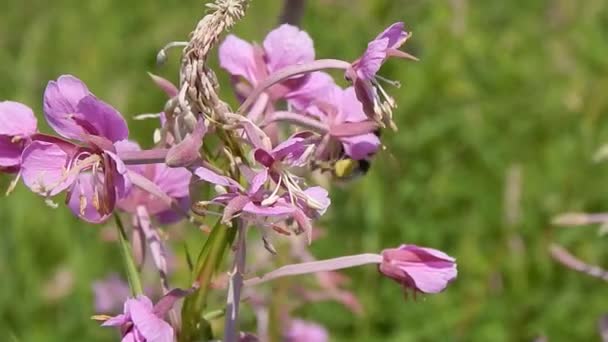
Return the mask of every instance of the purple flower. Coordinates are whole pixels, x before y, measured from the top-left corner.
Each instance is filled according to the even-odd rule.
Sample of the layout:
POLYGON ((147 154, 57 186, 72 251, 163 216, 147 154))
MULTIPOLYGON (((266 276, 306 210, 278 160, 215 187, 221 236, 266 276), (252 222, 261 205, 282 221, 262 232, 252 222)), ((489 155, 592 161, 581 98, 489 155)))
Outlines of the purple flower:
POLYGON ((423 293, 438 293, 445 289, 448 284, 456 278, 457 274, 457 267, 455 259, 440 251, 430 248, 419 247, 415 245, 401 245, 399 248, 387 249, 382 252, 382 262, 379 266, 379 271, 386 276, 393 279, 404 286, 423 293))
POLYGON ((285 333, 285 342, 324 342, 329 341, 329 336, 327 330, 322 326, 317 323, 302 320, 298 319, 294 319, 285 333))
POLYGON ((162 317, 166 312, 160 313, 149 298, 143 295, 137 296, 139 297, 127 299, 124 305, 124 309, 123 314, 110 318, 103 323, 102 326, 118 327, 120 328, 123 342, 174 342, 174 330, 162 317))
POLYGON ((96 223, 103 221, 110 215, 118 198, 126 194, 130 184, 126 176, 126 167, 116 154, 116 144, 128 137, 128 130, 125 120, 116 110, 90 93, 85 83, 70 75, 62 76, 56 81, 49 82, 44 95, 44 112, 46 120, 55 131, 65 138, 72 139, 75 143, 59 138, 42 135, 38 135, 24 150, 22 156, 22 174, 24 182, 31 190, 45 197, 51 197, 67 190, 67 204, 75 215, 86 221, 96 223))
MULTIPOLYGON (((412 35, 404 30, 404 25, 401 21, 391 25, 370 42, 366 50, 360 58, 351 64, 351 68, 346 71, 346 78, 353 83, 357 98, 362 102, 364 111, 368 117, 380 123, 388 124, 396 129, 392 120, 392 112, 396 105, 394 99, 388 95, 379 82, 386 80, 376 75, 384 62, 390 57, 394 57, 415 59, 416 58, 402 51, 398 50, 407 40, 412 35)), ((397 82, 387 81, 397 85, 397 82)))
MULTIPOLYGON (((357 160, 365 159, 377 152, 381 145, 379 138, 373 131, 377 130, 377 124, 369 120, 363 111, 361 103, 357 100, 354 88, 350 87, 344 90, 335 84, 316 102, 316 105, 309 108, 308 112, 317 117, 326 127, 328 136, 333 140, 339 142, 338 146, 351 158, 357 160)), ((336 144, 328 143, 320 147, 324 150, 317 153, 321 157, 329 155, 341 155, 340 151, 331 151, 336 144)))
POLYGON ((21 154, 26 145, 31 141, 30 137, 36 133, 37 129, 37 120, 32 110, 28 107, 20 103, 11 101, 0 102, 0 171, 15 172, 19 170, 21 162, 21 154))
MULTIPOLYGON (((312 62, 315 57, 313 42, 307 33, 294 26, 283 24, 269 33, 266 37, 262 46, 253 45, 233 35, 228 35, 219 48, 220 66, 231 74, 236 85, 237 94, 242 98, 246 97, 253 87, 257 85, 271 74, 291 65, 297 65, 312 62), (246 80, 247 84, 239 83, 238 78, 246 80)), ((266 92, 272 102, 281 99, 286 99, 300 105, 309 101, 312 93, 317 87, 319 81, 323 82, 323 77, 320 73, 315 75, 294 77, 272 87, 266 92), (310 90, 305 92, 304 89, 310 90)))

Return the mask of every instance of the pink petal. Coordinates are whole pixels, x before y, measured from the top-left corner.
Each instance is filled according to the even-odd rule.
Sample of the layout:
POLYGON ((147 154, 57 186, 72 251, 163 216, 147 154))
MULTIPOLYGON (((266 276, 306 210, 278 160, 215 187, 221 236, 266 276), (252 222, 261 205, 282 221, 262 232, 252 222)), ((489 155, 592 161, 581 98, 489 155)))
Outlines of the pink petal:
POLYGON ((122 326, 122 325, 127 323, 128 322, 128 318, 125 314, 120 314, 111 318, 110 318, 104 322, 101 326, 105 327, 109 326, 111 327, 118 326, 122 326))
POLYGON ((22 175, 25 185, 29 187, 32 191, 45 196, 53 196, 66 189, 75 181, 77 175, 67 175, 66 170, 70 157, 65 151, 56 144, 39 141, 34 141, 26 147, 22 155, 22 175))
POLYGON ((18 102, 8 101, 0 102, 0 135, 13 136, 27 137, 35 133, 37 128, 37 120, 32 110, 27 106, 18 102))
POLYGON ((46 119, 50 126, 58 133, 62 136, 67 138, 78 139, 85 133, 84 129, 73 120, 71 116, 77 113, 77 106, 81 99, 90 94, 89 90, 83 82, 76 78, 70 75, 62 75, 55 81, 50 81, 47 86, 44 95, 44 102, 43 106, 46 119))
POLYGON ((192 173, 185 168, 170 168, 163 164, 155 164, 155 175, 153 180, 159 187, 162 190, 168 195, 174 198, 189 197, 189 187, 192 173))
POLYGON ((331 200, 329 199, 328 192, 325 188, 318 186, 314 186, 304 190, 304 193, 315 201, 321 205, 321 209, 317 209, 319 214, 319 215, 323 215, 331 203, 331 200))
POLYGON ((358 99, 354 87, 349 87, 343 91, 340 101, 339 106, 342 113, 342 120, 345 122, 360 122, 368 119, 363 110, 363 107, 360 101, 358 99))
POLYGON ((414 282, 416 289, 424 293, 438 293, 444 290, 450 282, 456 278, 457 274, 457 270, 455 264, 454 267, 442 268, 429 267, 423 264, 416 264, 407 266, 407 273, 414 282))
POLYGON ((172 327, 165 321, 154 314, 152 305, 148 298, 144 296, 140 296, 137 300, 131 300, 129 304, 129 311, 135 327, 148 342, 173 342, 174 331, 172 327))
POLYGON ((258 192, 266 183, 268 179, 268 172, 266 168, 258 173, 251 179, 249 188, 248 193, 252 195, 258 192))
POLYGON ((171 147, 166 156, 166 164, 170 167, 178 167, 187 166, 193 163, 200 158, 200 153, 199 151, 203 143, 203 138, 207 130, 207 128, 201 118, 197 123, 193 131, 189 134, 179 143, 171 147))
POLYGON ((247 42, 233 35, 228 35, 219 47, 219 54, 220 66, 234 76, 240 76, 244 78, 248 81, 253 84, 257 83, 255 70, 256 66, 253 46, 247 42))
POLYGON ((8 136, 4 136, 0 135, 0 167, 15 167, 20 165, 21 160, 21 156, 23 148, 23 144, 20 142, 16 143, 12 142, 12 138, 8 136))
POLYGON ((335 84, 333 78, 328 74, 324 72, 313 72, 309 77, 305 84, 301 87, 286 94, 286 98, 289 104, 290 104, 295 108, 299 110, 303 110, 310 106, 315 100, 323 97, 335 84))
POLYGON ((200 167, 195 170, 194 174, 202 180, 210 183, 228 187, 235 187, 240 188, 240 185, 235 181, 228 177, 222 176, 204 167, 200 167))
POLYGON ((128 139, 128 128, 125 120, 119 112, 109 105, 92 95, 89 95, 82 98, 78 104, 76 109, 79 114, 77 118, 81 115, 83 121, 77 120, 79 124, 85 128, 91 134, 107 138, 112 142, 128 139), (87 129, 89 125, 91 128, 87 129))
POLYGON ((178 92, 178 90, 176 86, 170 81, 162 77, 155 75, 151 73, 148 73, 151 78, 156 85, 170 98, 177 96, 178 92))
POLYGON ((393 24, 388 27, 374 39, 376 40, 388 39, 388 48, 394 49, 398 49, 408 38, 408 34, 405 30, 403 22, 398 22, 393 24))
POLYGON ((266 216, 282 216, 292 214, 296 210, 294 207, 278 205, 270 206, 264 206, 258 205, 252 202, 248 202, 243 208, 242 211, 255 215, 266 216))
POLYGON ((292 65, 302 64, 314 61, 315 56, 314 45, 312 40, 308 34, 295 26, 284 24, 269 33, 262 44, 264 48, 268 62, 268 68, 270 73, 278 71, 283 68, 292 65))
POLYGON ((345 153, 350 157, 355 160, 360 160, 368 158, 374 154, 378 151, 381 145, 380 139, 376 135, 371 133, 361 135, 349 137, 343 137, 339 139, 342 141, 345 153))
POLYGON ((363 55, 356 64, 355 69, 357 73, 357 76, 365 80, 372 80, 379 70, 386 57, 389 40, 386 38, 383 39, 371 41, 363 55))

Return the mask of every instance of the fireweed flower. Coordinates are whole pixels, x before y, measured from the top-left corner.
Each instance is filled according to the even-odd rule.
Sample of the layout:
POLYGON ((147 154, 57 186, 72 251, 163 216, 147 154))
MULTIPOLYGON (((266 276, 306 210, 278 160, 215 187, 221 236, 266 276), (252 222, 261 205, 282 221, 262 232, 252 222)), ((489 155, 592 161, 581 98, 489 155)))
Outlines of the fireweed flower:
POLYGON ((295 319, 290 322, 290 324, 284 336, 286 342, 324 342, 329 341, 329 336, 327 330, 322 326, 317 323, 302 320, 298 319, 295 319))
POLYGON ((166 313, 155 307, 150 299, 143 295, 137 296, 139 297, 127 299, 124 305, 124 313, 108 319, 101 325, 105 327, 119 327, 120 329, 123 342, 174 342, 174 331, 170 324, 163 320, 163 317, 166 313))
POLYGON ((326 208, 325 204, 317 201, 314 197, 309 196, 302 188, 301 183, 301 179, 293 174, 289 168, 297 168, 306 166, 313 154, 315 146, 310 134, 305 132, 296 134, 270 150, 263 147, 259 147, 255 149, 253 154, 256 161, 267 170, 269 176, 276 184, 274 192, 266 201, 268 203, 280 199, 279 188, 285 189, 291 203, 295 203, 296 199, 304 202, 308 206, 314 209, 324 211, 326 208))
POLYGON ((345 154, 353 159, 358 160, 366 159, 376 153, 380 147, 381 143, 377 135, 373 133, 377 129, 377 125, 368 119, 364 112, 361 104, 357 99, 354 88, 350 87, 344 90, 335 84, 334 86, 327 91, 324 97, 319 99, 316 104, 308 109, 308 112, 317 117, 325 127, 327 131, 326 136, 330 140, 320 145, 320 150, 315 153, 316 155, 326 159, 329 156, 340 156, 342 149, 345 154))
POLYGON ((366 50, 360 58, 356 60, 346 72, 346 77, 354 86, 357 97, 362 104, 365 112, 368 117, 378 122, 391 126, 391 128, 396 129, 396 127, 392 120, 392 113, 396 106, 394 99, 384 90, 380 83, 382 81, 395 85, 399 83, 382 78, 377 74, 382 65, 388 58, 393 57, 414 59, 416 58, 402 51, 398 50, 407 40, 412 35, 404 30, 404 24, 400 22, 391 25, 370 42, 366 50))
MULTIPOLYGON (((315 57, 313 42, 307 33, 294 26, 283 24, 269 33, 261 46, 253 45, 233 35, 228 35, 219 48, 220 66, 231 74, 237 94, 241 99, 247 97, 253 88, 258 85, 271 74, 291 65, 298 65, 312 62, 315 57), (242 78, 247 82, 238 82, 242 78)), ((262 104, 257 106, 260 110, 252 110, 251 119, 255 121, 266 109, 268 102, 276 102, 282 98, 297 106, 302 107, 309 102, 316 92, 325 85, 326 76, 316 73, 292 77, 281 82, 268 89, 259 100, 262 104)))
POLYGON ((128 190, 130 183, 126 176, 127 169, 116 153, 116 144, 128 137, 128 130, 125 120, 116 110, 93 95, 82 81, 72 76, 64 75, 57 80, 48 83, 44 96, 44 114, 49 125, 62 137, 75 141, 76 143, 58 138, 40 135, 25 148, 22 155, 22 174, 24 182, 32 191, 48 198, 67 190, 67 204, 75 215, 88 222, 97 223, 106 219, 111 213, 118 198, 122 197, 128 190))
POLYGON ((219 204, 224 206, 222 217, 223 223, 229 223, 231 219, 238 215, 249 222, 264 227, 274 227, 274 223, 290 219, 294 219, 300 231, 306 232, 309 240, 312 229, 311 220, 323 215, 330 203, 327 191, 320 187, 312 187, 303 191, 303 195, 319 205, 314 208, 310 207, 307 202, 300 200, 291 201, 287 194, 280 195, 278 186, 272 192, 265 188, 269 181, 268 171, 264 170, 247 175, 249 185, 246 189, 233 179, 219 175, 208 169, 201 167, 195 170, 194 174, 202 180, 219 186, 220 194, 207 203, 212 204, 219 204))
POLYGON ((443 291, 449 283, 455 279, 457 275, 457 268, 455 259, 440 251, 432 248, 419 247, 415 245, 402 245, 397 248, 387 249, 382 252, 382 261, 379 267, 381 273, 408 288, 424 293, 437 293, 443 291))
POLYGON ((0 171, 11 172, 18 172, 21 164, 21 155, 24 148, 31 140, 31 136, 35 134, 37 130, 37 121, 32 110, 27 106, 17 102, 9 101, 0 102, 0 171))

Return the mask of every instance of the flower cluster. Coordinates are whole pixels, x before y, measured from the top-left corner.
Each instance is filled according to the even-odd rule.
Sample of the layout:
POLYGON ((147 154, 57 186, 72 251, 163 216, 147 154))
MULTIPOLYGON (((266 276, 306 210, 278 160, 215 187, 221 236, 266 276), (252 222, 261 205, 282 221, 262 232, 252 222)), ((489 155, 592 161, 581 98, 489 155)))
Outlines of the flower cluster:
MULTIPOLYGON (((379 131, 387 126, 396 129, 392 114, 396 104, 381 83, 399 85, 378 75, 381 65, 391 57, 416 59, 399 49, 411 36, 402 23, 394 23, 370 42, 360 58, 351 62, 332 59, 316 59, 313 41, 307 33, 294 26, 282 25, 269 33, 260 47, 229 34, 219 47, 220 66, 230 74, 234 92, 240 104, 237 110, 216 108, 204 109, 204 104, 189 102, 187 95, 206 92, 183 83, 178 87, 157 76, 152 79, 170 97, 163 112, 152 116, 161 118, 153 149, 143 149, 128 138, 127 122, 118 111, 92 94, 85 84, 73 76, 66 75, 48 83, 43 99, 44 117, 56 135, 38 133, 36 117, 30 108, 18 102, 0 102, 0 171, 17 175, 29 189, 54 206, 53 198, 65 193, 65 203, 78 218, 91 223, 102 223, 117 211, 128 214, 132 224, 131 247, 138 256, 149 250, 160 275, 164 298, 172 294, 167 277, 166 246, 158 225, 175 222, 182 218, 201 223, 218 220, 207 242, 213 247, 204 247, 196 266, 194 288, 211 288, 209 277, 223 252, 214 233, 219 229, 238 233, 234 265, 229 274, 225 338, 230 341, 234 338, 230 330, 237 316, 238 305, 241 290, 272 279, 295 274, 316 273, 320 291, 303 291, 311 301, 325 299, 338 300, 355 311, 361 310, 353 295, 342 289, 336 270, 366 264, 377 264, 381 273, 414 292, 435 293, 442 291, 456 276, 456 260, 439 251, 410 245, 385 250, 380 254, 365 254, 318 261, 306 249, 313 239, 316 221, 325 214, 331 203, 328 189, 312 183, 312 172, 331 173, 330 179, 356 173, 357 164, 365 170, 382 146, 379 131), (260 277, 245 279, 245 237, 248 227, 259 228, 267 255, 279 253, 271 241, 271 234, 290 235, 293 242, 288 248, 297 255, 296 264, 280 267, 260 277), (344 89, 327 73, 326 69, 340 69, 349 85, 344 89), (348 172, 335 170, 345 163, 349 165, 348 172)), ((119 327, 124 341, 172 341, 177 329, 164 320, 171 306, 155 305, 138 291, 132 291, 135 296, 125 301, 123 314, 112 318, 105 316, 103 325, 119 327)), ((320 326, 286 316, 284 335, 288 341, 326 341, 328 333, 320 326)), ((200 334, 200 323, 195 330, 189 325, 193 317, 182 317, 184 336, 200 334)), ((201 320, 202 313, 187 302, 182 312, 201 320)), ((273 301, 266 297, 261 303, 273 301)))

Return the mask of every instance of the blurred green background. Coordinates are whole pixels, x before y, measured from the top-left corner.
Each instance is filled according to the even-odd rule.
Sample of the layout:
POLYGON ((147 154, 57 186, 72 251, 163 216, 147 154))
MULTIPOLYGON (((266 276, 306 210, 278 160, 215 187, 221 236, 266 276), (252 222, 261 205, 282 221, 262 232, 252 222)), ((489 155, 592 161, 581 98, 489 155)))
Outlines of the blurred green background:
MULTIPOLYGON (((389 150, 378 155, 368 176, 345 189, 336 189, 332 195, 334 204, 325 222, 329 235, 312 246, 318 258, 383 249, 404 242, 436 247, 458 258, 459 278, 444 294, 402 300, 401 288, 369 267, 345 272, 353 278, 352 287, 365 305, 365 314, 357 318, 335 303, 318 304, 299 311, 298 316, 326 324, 334 341, 530 341, 544 335, 551 341, 598 341, 597 318, 608 310, 608 284, 564 268, 549 257, 548 243, 559 242, 588 262, 608 265, 607 241, 592 228, 563 229, 550 226, 553 215, 574 210, 607 211, 605 184, 606 165, 592 162, 593 153, 608 140, 608 2, 600 0, 575 1, 567 0, 447 0, 309 0, 302 26, 314 38, 318 56, 353 60, 383 27, 400 19, 415 33, 405 49, 422 59, 417 63, 389 62, 381 74, 403 82, 401 90, 392 90, 400 105, 396 118, 401 131, 382 135, 389 150)), ((168 65, 158 69, 154 64, 156 51, 168 41, 184 39, 204 12, 200 0, 128 1, 108 0, 5 0, 0 16, 0 98, 25 102, 41 113, 42 93, 47 81, 67 72, 81 77, 98 96, 113 104, 127 117, 161 109, 165 100, 146 75, 149 70, 176 81, 178 57, 174 50, 168 65)), ((116 337, 114 330, 100 329, 89 317, 94 314, 91 282, 121 268, 118 247, 100 241, 99 228, 79 223, 64 207, 53 211, 21 185, 15 193, 0 202, 0 341, 106 341, 116 337), (74 273, 74 285, 65 295, 49 295, 49 283, 63 272, 74 273)), ((281 1, 255 1, 233 32, 249 40, 260 41, 276 24, 281 1)), ((149 145, 154 121, 132 124, 132 132, 149 145)), ((2 175, 0 185, 4 188, 10 179, 2 175)))

